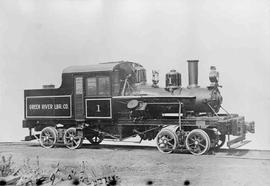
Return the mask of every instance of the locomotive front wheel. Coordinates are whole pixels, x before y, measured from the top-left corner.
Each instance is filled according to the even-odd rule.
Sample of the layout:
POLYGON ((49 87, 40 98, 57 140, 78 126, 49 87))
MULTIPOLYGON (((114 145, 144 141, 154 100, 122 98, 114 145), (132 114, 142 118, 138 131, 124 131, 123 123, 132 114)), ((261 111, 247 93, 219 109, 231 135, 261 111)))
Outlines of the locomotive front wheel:
POLYGON ((83 139, 83 138, 76 133, 76 128, 70 127, 72 128, 69 128, 65 131, 64 136, 64 144, 65 144, 67 148, 71 149, 75 149, 80 147, 82 145, 83 139))
POLYGON ((97 135, 93 135, 88 137, 87 138, 91 144, 97 145, 101 143, 103 140, 103 135, 101 134, 95 134, 97 135))
POLYGON ((46 148, 50 148, 54 147, 55 144, 57 139, 57 134, 53 127, 48 127, 44 128, 41 132, 40 137, 40 143, 42 147, 46 148))
POLYGON ((200 129, 194 129, 187 135, 185 143, 186 147, 190 152, 191 153, 195 155, 201 155, 205 153, 209 150, 210 146, 210 139, 207 133, 204 131, 200 129))
POLYGON ((168 130, 162 130, 157 134, 156 141, 157 147, 160 152, 165 153, 171 153, 175 150, 177 145, 177 141, 176 137, 172 131, 168 130))

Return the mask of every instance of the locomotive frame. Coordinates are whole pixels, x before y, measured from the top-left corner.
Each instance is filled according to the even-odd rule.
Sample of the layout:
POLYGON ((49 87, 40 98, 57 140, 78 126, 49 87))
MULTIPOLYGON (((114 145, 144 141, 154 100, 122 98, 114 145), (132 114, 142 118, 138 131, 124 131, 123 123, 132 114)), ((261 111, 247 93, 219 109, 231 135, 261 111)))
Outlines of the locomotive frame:
POLYGON ((243 116, 228 113, 224 108, 225 114, 217 113, 221 107, 222 98, 218 89, 218 72, 212 66, 209 78, 212 84, 205 88, 198 87, 198 60, 190 60, 189 65, 189 86, 185 88, 181 87, 181 74, 172 71, 166 75, 166 88, 158 88, 156 74, 152 85, 146 84, 146 72, 142 65, 133 62, 123 61, 103 63, 97 65, 75 66, 64 69, 62 75, 62 83, 60 87, 46 86, 42 89, 24 90, 25 116, 23 128, 29 128, 29 136, 24 137, 26 141, 39 139, 41 146, 48 148, 54 147, 58 143, 63 143, 70 149, 75 149, 80 147, 84 139, 88 139, 91 144, 99 144, 104 139, 116 139, 121 141, 127 138, 138 135, 143 140, 156 140, 158 150, 165 153, 170 153, 178 148, 187 149, 193 154, 198 155, 205 154, 211 149, 219 149, 225 142, 227 135, 228 139, 227 146, 231 148, 244 145, 247 132, 254 133, 254 122, 246 122, 243 116), (231 141, 230 136, 238 136, 231 141))

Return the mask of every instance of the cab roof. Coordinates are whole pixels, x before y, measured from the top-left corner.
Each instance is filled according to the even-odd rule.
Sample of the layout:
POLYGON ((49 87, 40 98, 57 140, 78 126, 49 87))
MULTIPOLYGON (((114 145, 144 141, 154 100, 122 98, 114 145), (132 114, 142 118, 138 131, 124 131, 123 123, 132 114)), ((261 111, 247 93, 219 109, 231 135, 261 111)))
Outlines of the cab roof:
POLYGON ((142 66, 137 63, 132 62, 128 61, 116 61, 114 62, 109 62, 101 63, 93 65, 89 65, 73 66, 68 67, 64 69, 62 73, 74 73, 91 72, 108 71, 113 71, 121 65, 121 66, 124 65, 124 66, 127 65, 129 66, 133 64, 137 66, 142 66))

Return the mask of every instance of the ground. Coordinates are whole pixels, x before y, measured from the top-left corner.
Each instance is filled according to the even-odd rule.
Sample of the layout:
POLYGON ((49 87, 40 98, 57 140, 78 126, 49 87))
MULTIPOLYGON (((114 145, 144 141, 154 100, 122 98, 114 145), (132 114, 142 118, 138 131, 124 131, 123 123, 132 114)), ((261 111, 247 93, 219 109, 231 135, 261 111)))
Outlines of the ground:
POLYGON ((192 185, 241 185, 270 185, 270 151, 231 150, 222 149, 222 150, 213 154, 199 156, 195 156, 185 152, 178 152, 171 154, 165 154, 161 153, 153 146, 145 146, 117 145, 117 143, 106 144, 102 144, 98 146, 94 146, 89 144, 84 144, 81 149, 71 150, 64 147, 58 147, 51 149, 45 149, 41 147, 36 143, 23 142, 19 143, 0 143, 0 155, 12 155, 15 163, 19 164, 23 162, 28 158, 33 160, 39 157, 40 165, 45 168, 52 168, 59 162, 63 165, 75 166, 80 164, 85 160, 88 166, 93 167, 97 170, 101 167, 109 167, 121 180, 120 185, 128 186, 131 185, 192 185))

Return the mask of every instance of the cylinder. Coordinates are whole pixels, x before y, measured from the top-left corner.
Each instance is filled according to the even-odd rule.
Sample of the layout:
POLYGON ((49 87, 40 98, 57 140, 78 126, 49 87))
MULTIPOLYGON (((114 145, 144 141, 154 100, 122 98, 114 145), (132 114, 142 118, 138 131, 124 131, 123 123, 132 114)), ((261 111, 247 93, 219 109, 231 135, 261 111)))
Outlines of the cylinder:
POLYGON ((187 60, 188 64, 188 72, 189 82, 189 86, 187 87, 191 88, 198 87, 198 64, 199 60, 187 60))

